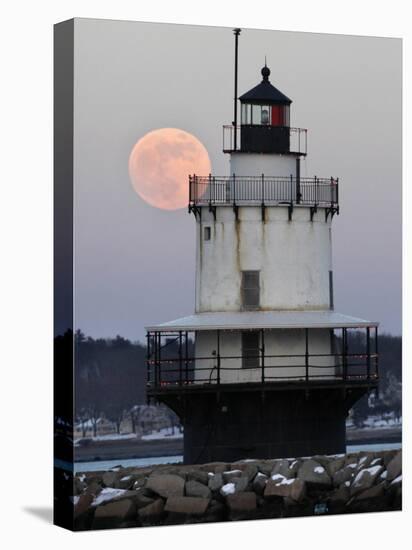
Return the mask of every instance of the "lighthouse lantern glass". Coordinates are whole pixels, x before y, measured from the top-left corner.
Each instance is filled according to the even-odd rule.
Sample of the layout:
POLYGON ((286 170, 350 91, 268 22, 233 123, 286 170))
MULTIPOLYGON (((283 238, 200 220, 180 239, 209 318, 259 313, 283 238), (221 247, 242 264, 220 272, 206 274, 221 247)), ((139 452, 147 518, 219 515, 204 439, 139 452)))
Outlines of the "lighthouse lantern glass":
POLYGON ((255 125, 260 125, 261 123, 261 105, 252 105, 252 124, 255 125))
POLYGON ((264 125, 289 127, 290 123, 289 121, 290 115, 289 116, 290 109, 289 105, 272 105, 252 104, 246 103, 241 105, 241 125, 248 125, 259 126, 264 125))
POLYGON ((249 104, 242 104, 241 117, 241 124, 244 125, 249 125, 252 123, 251 120, 251 105, 249 104))

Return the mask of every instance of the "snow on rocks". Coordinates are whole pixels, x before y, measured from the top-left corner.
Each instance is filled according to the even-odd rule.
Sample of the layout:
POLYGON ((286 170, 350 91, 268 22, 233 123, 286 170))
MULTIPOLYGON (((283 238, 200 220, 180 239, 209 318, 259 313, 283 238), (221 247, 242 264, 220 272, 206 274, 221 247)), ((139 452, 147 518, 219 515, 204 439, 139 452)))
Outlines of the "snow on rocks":
POLYGON ((223 496, 227 496, 235 493, 235 483, 234 485, 233 481, 222 486, 220 490, 220 494, 223 496))
POLYGON ((288 497, 296 501, 302 500, 306 491, 306 482, 297 478, 292 478, 288 479, 282 476, 282 479, 273 475, 267 482, 264 492, 264 497, 267 498, 275 496, 288 497))
POLYGON ((276 482, 280 482, 285 479, 286 479, 285 476, 279 473, 275 473, 277 474, 272 475, 270 479, 276 482))
POLYGON ((390 482, 391 487, 392 486, 394 485, 402 482, 402 475, 399 475, 399 476, 390 482))
POLYGON ((376 479, 383 471, 383 466, 378 465, 367 468, 362 469, 358 472, 351 485, 351 494, 353 495, 360 492, 370 488, 374 483, 376 479))
POLYGON ((241 477, 242 473, 242 471, 238 469, 233 469, 235 470, 224 471, 222 475, 223 477, 224 482, 227 483, 231 482, 235 478, 241 477))
POLYGON ((115 485, 122 489, 129 489, 133 487, 134 486, 135 478, 131 475, 127 475, 119 478, 115 485))
POLYGON ((284 477, 289 479, 295 477, 299 467, 299 462, 295 460, 290 461, 286 459, 282 459, 284 460, 279 460, 275 462, 271 475, 281 474, 284 477))
POLYGON ((324 486, 330 486, 332 482, 330 477, 323 466, 321 466, 316 460, 310 459, 303 462, 298 472, 298 477, 303 481, 310 484, 324 486))
POLYGON ((123 495, 126 491, 122 489, 118 489, 106 487, 102 489, 102 490, 95 498, 91 504, 91 506, 95 507, 100 505, 106 502, 111 501, 123 495))

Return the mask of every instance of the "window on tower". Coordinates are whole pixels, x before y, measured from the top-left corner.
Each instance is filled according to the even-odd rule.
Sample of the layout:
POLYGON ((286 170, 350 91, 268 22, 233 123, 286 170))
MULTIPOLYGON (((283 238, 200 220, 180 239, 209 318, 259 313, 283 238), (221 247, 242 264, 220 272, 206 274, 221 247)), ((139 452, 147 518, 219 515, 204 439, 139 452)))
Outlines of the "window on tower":
POLYGON ((260 294, 259 275, 259 271, 242 271, 241 291, 242 301, 242 305, 243 309, 250 310, 258 309, 260 305, 260 294))
POLYGON ((204 239, 205 241, 209 241, 211 238, 211 227, 209 226, 205 226, 204 229, 204 239))
POLYGON ((242 368, 259 368, 259 331, 248 331, 246 332, 242 332, 242 368))

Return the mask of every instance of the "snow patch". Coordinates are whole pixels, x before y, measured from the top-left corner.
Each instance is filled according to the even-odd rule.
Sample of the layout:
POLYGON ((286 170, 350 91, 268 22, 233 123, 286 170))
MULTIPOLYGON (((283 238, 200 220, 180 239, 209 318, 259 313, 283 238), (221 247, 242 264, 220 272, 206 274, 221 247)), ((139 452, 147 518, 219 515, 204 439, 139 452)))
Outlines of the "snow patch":
POLYGON ((392 481, 390 485, 392 485, 402 482, 402 474, 399 475, 399 476, 392 481))
POLYGON ((281 474, 278 473, 271 476, 271 478, 272 480, 281 482, 283 480, 287 478, 281 474))
POLYGON ((287 479, 285 477, 285 479, 281 481, 280 485, 290 485, 294 483, 295 482, 295 478, 287 479))
POLYGON ((321 466, 318 466, 314 468, 314 472, 318 474, 321 474, 325 472, 325 468, 321 466))
POLYGON ((224 485, 223 485, 220 492, 224 496, 225 496, 236 493, 235 492, 235 484, 233 483, 228 483, 224 485))
POLYGON ((181 433, 178 427, 174 426, 172 431, 168 428, 164 428, 158 431, 153 432, 147 435, 144 435, 140 438, 144 441, 158 440, 183 439, 183 433, 181 433))
MULTIPOLYGON (((98 436, 94 436, 90 438, 94 441, 102 441, 121 440, 136 439, 137 437, 135 433, 130 433, 122 434, 112 433, 110 434, 100 435, 98 436)), ((82 441, 80 440, 76 440, 76 442, 82 441)))
POLYGON ((108 488, 103 488, 102 490, 96 497, 91 504, 92 507, 96 507, 105 502, 110 501, 122 495, 127 491, 123 489, 118 489, 112 488, 106 487, 108 488))

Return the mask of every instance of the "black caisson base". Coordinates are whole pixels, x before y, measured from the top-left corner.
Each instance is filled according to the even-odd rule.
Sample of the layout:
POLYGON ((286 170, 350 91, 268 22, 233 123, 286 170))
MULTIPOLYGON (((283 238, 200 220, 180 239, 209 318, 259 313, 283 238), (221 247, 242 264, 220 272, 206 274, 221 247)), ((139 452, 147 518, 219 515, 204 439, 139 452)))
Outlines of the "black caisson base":
POLYGON ((237 391, 178 396, 164 396, 161 400, 177 412, 184 426, 184 463, 191 464, 219 461, 233 462, 237 460, 249 458, 268 458, 310 456, 320 454, 331 454, 344 453, 346 445, 345 421, 349 409, 368 389, 360 388, 344 391, 340 388, 329 389, 291 390, 264 392, 258 391, 253 392, 237 391))

